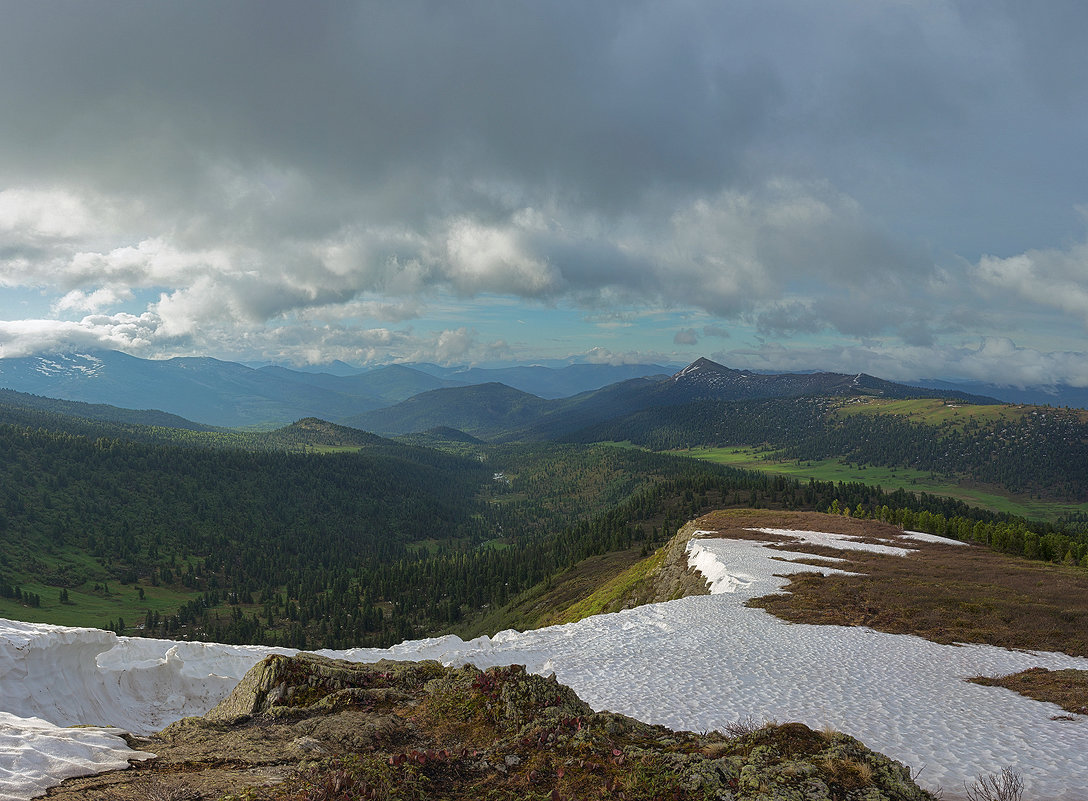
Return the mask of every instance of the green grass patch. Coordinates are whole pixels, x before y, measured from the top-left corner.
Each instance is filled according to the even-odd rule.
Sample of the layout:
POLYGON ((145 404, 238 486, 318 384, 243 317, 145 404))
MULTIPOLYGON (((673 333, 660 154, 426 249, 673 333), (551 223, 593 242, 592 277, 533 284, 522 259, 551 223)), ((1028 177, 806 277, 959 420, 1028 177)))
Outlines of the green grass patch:
POLYGON ((164 586, 154 587, 145 584, 125 585, 114 582, 89 582, 78 587, 68 588, 69 603, 60 603, 60 588, 33 581, 18 584, 23 593, 37 594, 42 600, 39 608, 8 598, 0 599, 0 617, 30 622, 69 626, 102 628, 111 620, 122 618, 129 630, 143 621, 148 609, 164 615, 171 615, 186 602, 200 596, 198 592, 180 592, 164 586), (144 589, 144 598, 140 599, 139 588, 144 589))
POLYGON ((47 585, 64 586, 72 586, 110 579, 110 574, 100 561, 89 553, 72 546, 57 546, 50 542, 39 542, 25 542, 24 549, 24 560, 10 562, 14 565, 18 565, 14 575, 21 580, 36 579, 47 585))
POLYGON ((650 556, 636 563, 602 585, 586 598, 573 604, 545 621, 547 625, 570 623, 607 611, 614 603, 628 595, 636 585, 664 564, 666 548, 662 547, 650 556))
POLYGON ((364 450, 364 446, 358 445, 315 445, 307 444, 303 446, 298 446, 298 450, 308 453, 321 454, 356 453, 360 452, 364 450))
POLYGON ((443 541, 432 538, 420 540, 405 545, 406 550, 413 553, 419 553, 424 552, 430 556, 435 555, 442 546, 449 544, 449 541, 443 541))
POLYGON ((505 550, 514 547, 511 543, 499 538, 493 538, 480 543, 477 547, 477 550, 495 549, 496 550, 505 550))
MULTIPOLYGON (((787 476, 804 481, 811 479, 830 482, 858 482, 881 487, 886 490, 901 489, 912 492, 921 492, 955 498, 971 505, 1032 519, 1055 520, 1073 513, 1088 513, 1088 503, 1059 502, 1012 495, 994 488, 968 485, 953 476, 942 476, 929 472, 900 467, 892 468, 849 464, 833 459, 813 461, 797 460, 782 461, 772 459, 769 451, 748 447, 726 447, 722 448, 694 448, 677 451, 673 453, 743 469, 787 476)), ((934 403, 930 401, 897 401, 893 403, 934 403)))
MULTIPOLYGON (((122 617, 128 630, 143 622, 148 609, 165 616, 173 615, 183 604, 200 596, 202 592, 173 585, 153 586, 145 581, 123 585, 91 554, 71 546, 55 546, 48 543, 40 547, 29 546, 21 570, 10 570, 14 560, 8 560, 7 582, 24 592, 40 596, 40 606, 33 606, 13 598, 0 598, 0 617, 56 625, 103 628, 109 622, 122 617), (67 591, 68 602, 62 604, 60 597, 62 588, 67 591)), ((183 569, 188 561, 183 559, 181 563, 183 569)))
POLYGON ((478 498, 485 501, 490 504, 498 506, 505 505, 514 505, 526 502, 529 498, 528 494, 524 492, 507 492, 502 494, 490 495, 482 493, 477 495, 478 498))
POLYGON ((984 425, 1000 422, 1015 422, 1032 413, 1037 407, 1025 405, 1000 404, 984 405, 960 403, 938 399, 919 399, 899 400, 870 398, 846 400, 834 410, 835 416, 867 415, 886 414, 904 417, 912 421, 934 426, 951 425, 959 429, 971 422, 984 425))

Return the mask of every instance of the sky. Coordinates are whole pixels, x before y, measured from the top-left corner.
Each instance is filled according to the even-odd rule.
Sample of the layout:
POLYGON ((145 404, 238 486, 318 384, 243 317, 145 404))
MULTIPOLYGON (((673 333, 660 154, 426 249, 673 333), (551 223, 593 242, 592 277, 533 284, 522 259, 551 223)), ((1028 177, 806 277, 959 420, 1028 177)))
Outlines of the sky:
POLYGON ((1088 384, 1088 8, 1081 0, 951 2, 947 0, 784 0, 328 2, 0 2, 0 357, 109 348, 148 358, 193 355, 284 364, 428 362, 487 365, 554 360, 685 364, 703 355, 737 369, 864 371, 890 379, 967 378, 1013 385, 1088 384))

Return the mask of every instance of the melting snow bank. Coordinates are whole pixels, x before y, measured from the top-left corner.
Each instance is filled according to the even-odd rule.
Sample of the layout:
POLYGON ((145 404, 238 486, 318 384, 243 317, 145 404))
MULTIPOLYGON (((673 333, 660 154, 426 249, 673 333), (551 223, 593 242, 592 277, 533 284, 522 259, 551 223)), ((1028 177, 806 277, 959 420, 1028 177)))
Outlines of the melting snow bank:
MULTIPOLYGON (((576 623, 522 633, 509 631, 465 642, 454 636, 406 642, 389 648, 320 653, 359 661, 435 659, 454 666, 470 662, 482 668, 519 662, 535 673, 553 673, 596 709, 607 709, 680 729, 710 730, 748 716, 837 728, 915 769, 924 787, 945 786, 950 796, 979 773, 1011 766, 1024 774, 1028 799, 1088 800, 1088 719, 1053 721, 1060 708, 963 681, 968 676, 1013 673, 1033 666, 1088 669, 1088 660, 1059 654, 1015 652, 988 646, 946 646, 907 636, 883 634, 866 629, 785 623, 761 610, 743 607, 745 600, 781 589, 791 568, 783 559, 812 558, 806 554, 767 549, 752 541, 697 539, 689 544, 691 559, 711 582, 715 593, 589 618, 576 623)), ((203 713, 225 695, 253 663, 273 649, 115 637, 110 633, 0 621, 0 703, 9 715, 0 718, 0 799, 25 799, 67 776, 115 767, 141 755, 120 748, 121 741, 100 730, 59 730, 41 722, 113 724, 138 732, 153 731, 182 716, 203 713)), ((793 572, 815 568, 800 564, 793 572)))
POLYGON ((0 620, 0 800, 30 798, 67 777, 126 767, 129 759, 144 759, 154 755, 129 749, 120 735, 122 730, 147 735, 184 716, 203 714, 231 691, 248 669, 262 657, 276 649, 120 637, 97 629, 59 627, 0 620))
POLYGON ((0 711, 0 798, 25 799, 42 792, 66 778, 95 772, 128 767, 128 759, 144 759, 155 755, 129 749, 117 729, 101 728, 64 729, 36 718, 22 718, 0 711))
POLYGON ((60 726, 103 725, 119 727, 135 734, 147 735, 182 717, 201 714, 226 696, 254 663, 270 652, 294 653, 288 650, 249 646, 237 646, 122 637, 96 629, 59 627, 0 620, 0 711, 26 717, 38 717, 60 726))

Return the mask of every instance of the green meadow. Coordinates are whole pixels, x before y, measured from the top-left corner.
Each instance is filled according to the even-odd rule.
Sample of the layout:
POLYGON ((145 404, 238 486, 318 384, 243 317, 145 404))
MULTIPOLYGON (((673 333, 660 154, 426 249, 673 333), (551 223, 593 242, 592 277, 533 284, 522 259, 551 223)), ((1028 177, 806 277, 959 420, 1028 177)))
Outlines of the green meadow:
POLYGON ((124 585, 113 582, 89 582, 78 587, 68 588, 68 603, 61 603, 58 587, 31 581, 19 585, 22 592, 41 596, 40 608, 9 598, 0 598, 0 617, 25 621, 69 626, 103 628, 112 620, 123 619, 128 633, 138 624, 142 623, 148 610, 156 611, 165 616, 173 615, 181 605, 200 595, 194 592, 179 592, 162 586, 156 587, 144 584, 124 585), (142 588, 143 598, 139 597, 142 588))
MULTIPOLYGON (((988 488, 963 484, 954 476, 944 476, 929 472, 900 467, 877 467, 846 463, 833 459, 806 461, 773 459, 767 451, 749 447, 725 447, 721 448, 695 448, 679 450, 673 453, 725 465, 767 473, 783 475, 806 481, 810 479, 833 482, 857 482, 879 486, 887 490, 901 489, 913 492, 923 492, 955 498, 971 505, 1033 519, 1054 520, 1074 512, 1088 513, 1088 503, 1059 502, 1013 495, 988 488)), ((922 402, 905 401, 894 403, 917 404, 922 402)))
MULTIPOLYGON (((898 400, 878 398, 844 400, 833 413, 838 416, 890 414, 906 418, 914 422, 935 426, 950 424, 958 428, 971 422, 983 425, 1004 421, 1015 422, 1030 414, 1044 412, 1046 407, 1026 405, 1001 404, 981 405, 949 402, 941 399, 914 399, 898 400)), ((1077 412, 1082 420, 1088 419, 1088 411, 1077 412)))

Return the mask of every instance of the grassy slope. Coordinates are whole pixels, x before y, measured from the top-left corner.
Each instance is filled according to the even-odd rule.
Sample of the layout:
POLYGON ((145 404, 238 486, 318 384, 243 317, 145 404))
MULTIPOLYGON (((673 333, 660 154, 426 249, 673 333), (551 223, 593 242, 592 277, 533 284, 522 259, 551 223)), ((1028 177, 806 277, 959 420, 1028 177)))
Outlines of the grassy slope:
POLYGON ((543 625, 552 625, 572 622, 607 611, 612 604, 630 593, 633 588, 652 573, 664 565, 666 548, 662 547, 653 554, 639 561, 622 572, 604 582, 586 598, 548 616, 543 620, 543 625))
POLYGON ((456 633, 466 639, 510 628, 524 631, 561 621, 552 620, 559 612, 577 604, 581 604, 626 571, 637 568, 642 562, 640 548, 631 548, 585 559, 547 582, 543 582, 522 593, 502 607, 493 609, 470 624, 457 627, 456 633))
MULTIPOLYGON (((1033 519, 1054 520, 1074 512, 1088 513, 1088 502, 1079 504, 1015 496, 990 487, 973 486, 959 482, 954 478, 902 467, 892 468, 846 464, 834 459, 814 461, 778 461, 770 459, 765 451, 749 447, 724 447, 720 448, 690 448, 674 453, 739 468, 787 476, 798 479, 838 482, 856 482, 880 486, 887 490, 900 489, 952 497, 974 506, 1033 519)), ((900 401, 896 404, 927 404, 931 401, 900 401)))
MULTIPOLYGON (((872 398, 863 400, 845 401, 834 411, 837 416, 888 414, 904 417, 916 422, 934 426, 949 425, 960 429, 972 421, 982 425, 998 422, 1016 422, 1040 408, 1036 406, 1007 404, 989 405, 957 404, 938 399, 922 399, 896 400, 872 398)), ((1088 410, 1076 410, 1081 421, 1088 420, 1088 410)))
MULTIPOLYGON (((861 483, 886 489, 922 492, 954 498, 970 505, 1032 519, 1054 521, 1072 514, 1088 514, 1088 501, 1078 497, 1044 500, 1036 489, 1016 494, 993 484, 983 484, 958 475, 931 470, 853 464, 836 457, 817 460, 775 460, 770 453, 784 448, 784 442, 773 440, 776 446, 728 444, 722 447, 689 447, 671 452, 734 467, 787 476, 804 481, 811 479, 834 482, 861 483)), ((977 405, 934 399, 893 400, 882 398, 854 398, 832 400, 826 411, 832 420, 876 416, 891 417, 932 429, 934 437, 967 433, 968 438, 995 428, 1000 430, 1054 414, 1067 421, 1077 417, 1081 423, 1088 422, 1088 411, 1011 404, 977 405)), ((674 420, 664 428, 683 428, 683 422, 674 420)), ((726 434, 719 442, 744 442, 726 434)), ((617 442, 613 444, 631 447, 631 442, 617 442)))
MULTIPOLYGON (((94 590, 96 582, 88 582, 68 590, 70 603, 63 604, 59 601, 59 588, 35 582, 19 585, 23 592, 38 594, 41 599, 41 607, 32 607, 14 599, 0 598, 0 617, 31 622, 69 626, 102 628, 107 621, 123 618, 129 628, 143 620, 146 612, 150 610, 166 615, 175 613, 182 604, 197 597, 199 593, 175 590, 164 586, 154 587, 146 584, 124 585, 112 581, 96 583, 101 589, 94 590), (140 599, 137 586, 144 588, 144 599, 140 599)), ((225 616, 229 614, 229 607, 221 605, 220 611, 225 616)))

